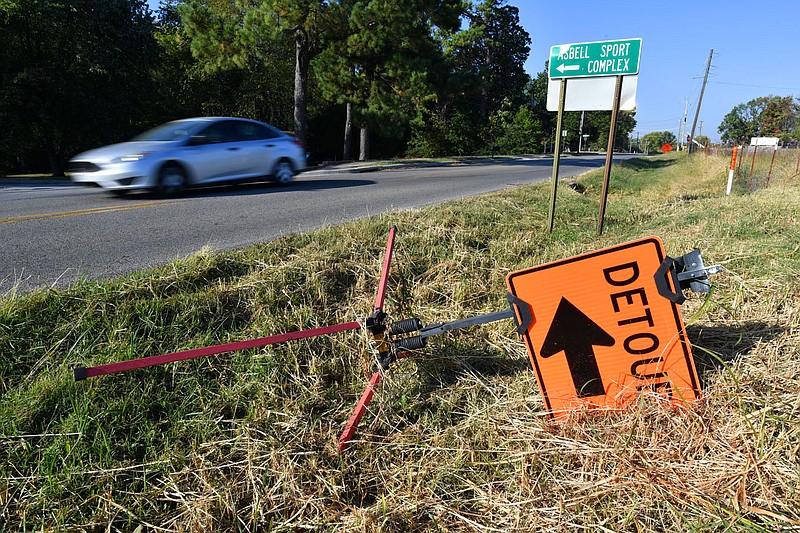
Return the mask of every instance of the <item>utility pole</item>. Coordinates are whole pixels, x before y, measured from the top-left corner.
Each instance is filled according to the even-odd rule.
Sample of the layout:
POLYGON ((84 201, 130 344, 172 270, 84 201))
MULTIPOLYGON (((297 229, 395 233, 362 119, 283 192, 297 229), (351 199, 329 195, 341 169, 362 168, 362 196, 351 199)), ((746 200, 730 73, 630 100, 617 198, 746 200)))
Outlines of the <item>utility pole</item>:
POLYGON ((687 127, 686 121, 687 123, 688 107, 688 99, 686 99, 685 104, 685 110, 683 119, 682 123, 679 123, 679 127, 678 144, 679 151, 681 151, 683 143, 686 137, 687 131, 687 127))
POLYGON ((581 151, 581 145, 583 133, 584 117, 585 111, 581 111, 581 118, 580 122, 579 131, 578 153, 582 152, 581 151))
POLYGON ((693 151, 693 142, 695 131, 697 124, 700 110, 705 88, 707 83, 707 79, 709 74, 711 63, 713 55, 713 49, 711 49, 709 56, 702 86, 693 123, 691 134, 691 140, 689 143, 688 152, 690 155, 693 151))

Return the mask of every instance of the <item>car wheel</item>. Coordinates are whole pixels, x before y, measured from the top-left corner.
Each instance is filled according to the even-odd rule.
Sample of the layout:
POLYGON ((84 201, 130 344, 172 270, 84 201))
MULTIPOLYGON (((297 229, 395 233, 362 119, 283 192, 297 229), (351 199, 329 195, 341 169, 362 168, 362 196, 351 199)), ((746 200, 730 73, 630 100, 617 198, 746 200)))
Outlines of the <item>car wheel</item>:
POLYGON ((163 167, 159 173, 155 192, 160 196, 166 197, 175 196, 181 193, 185 187, 187 182, 187 178, 186 173, 183 168, 176 164, 168 164, 163 167))
POLYGON ((291 182, 295 175, 295 172, 291 162, 286 159, 282 159, 276 164, 275 169, 273 174, 276 181, 281 184, 285 184, 291 182))

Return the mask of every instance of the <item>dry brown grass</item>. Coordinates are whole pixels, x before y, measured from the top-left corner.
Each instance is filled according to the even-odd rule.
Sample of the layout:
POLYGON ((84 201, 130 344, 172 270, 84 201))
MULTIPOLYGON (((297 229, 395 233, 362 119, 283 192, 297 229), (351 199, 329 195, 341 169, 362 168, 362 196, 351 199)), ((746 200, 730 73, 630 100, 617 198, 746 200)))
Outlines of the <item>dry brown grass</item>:
MULTIPOLYGON (((168 269, 108 285, 90 302, 109 311, 101 316, 85 311, 86 293, 69 293, 83 321, 97 321, 89 336, 106 339, 84 347, 66 332, 58 337, 77 346, 61 363, 43 356, 17 381, 39 392, 27 394, 13 388, 0 403, 9 463, 0 490, 0 515, 12 530, 24 523, 45 529, 188 531, 635 531, 800 531, 800 202, 797 179, 786 179, 750 195, 724 195, 727 164, 722 158, 696 157, 689 161, 664 157, 659 168, 618 168, 604 237, 594 238, 597 176, 586 176, 587 196, 561 191, 556 233, 545 234, 546 187, 528 187, 414 212, 402 212, 222 256, 206 252, 168 269), (683 310, 703 383, 704 399, 692 408, 671 408, 646 395, 631 409, 614 413, 579 412, 566 422, 548 421, 524 347, 507 322, 496 323, 434 339, 423 353, 393 366, 372 403, 351 449, 339 455, 335 442, 366 380, 370 342, 357 332, 171 366, 126 377, 107 377, 76 386, 69 384, 69 365, 92 356, 99 362, 251 336, 357 318, 370 308, 388 223, 401 228, 386 307, 395 319, 418 315, 428 324, 502 309, 505 276, 509 271, 650 234, 660 235, 673 256, 700 246, 708 262, 724 265, 711 296, 690 298, 683 310), (126 338, 118 317, 126 305, 146 308, 152 327, 126 338), (192 321, 182 338, 165 316, 192 321), (28 438, 20 434, 35 432, 51 436, 28 438), (184 310, 169 315, 170 302, 184 310), (57 468, 41 466, 55 456, 57 468)), ((5 310, 5 324, 16 324, 20 311, 5 310)), ((142 316, 133 314, 124 322, 130 330, 142 316)))

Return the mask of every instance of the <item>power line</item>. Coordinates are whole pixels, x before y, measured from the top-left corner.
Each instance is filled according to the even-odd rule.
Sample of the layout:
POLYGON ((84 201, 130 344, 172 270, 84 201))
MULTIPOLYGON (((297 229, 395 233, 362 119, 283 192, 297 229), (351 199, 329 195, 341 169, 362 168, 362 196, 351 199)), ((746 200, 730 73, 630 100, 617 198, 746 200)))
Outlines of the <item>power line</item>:
POLYGON ((682 120, 682 117, 673 117, 675 118, 656 120, 652 120, 644 122, 637 120, 637 125, 649 125, 669 123, 671 124, 678 120, 682 120))
POLYGON ((729 85, 738 86, 759 88, 776 89, 798 91, 800 91, 800 88, 794 87, 787 87, 769 86, 749 84, 744 84, 731 82, 715 81, 712 80, 708 82, 711 83, 729 85))

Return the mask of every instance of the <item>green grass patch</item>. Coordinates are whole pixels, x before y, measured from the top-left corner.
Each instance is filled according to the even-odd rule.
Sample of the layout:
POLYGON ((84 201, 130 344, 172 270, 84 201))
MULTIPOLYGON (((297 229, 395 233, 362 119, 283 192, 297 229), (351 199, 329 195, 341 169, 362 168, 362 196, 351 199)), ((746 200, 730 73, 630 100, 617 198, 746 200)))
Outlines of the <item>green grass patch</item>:
POLYGON ((601 171, 581 176, 585 195, 560 186, 554 233, 546 232, 549 185, 527 186, 419 210, 397 212, 226 253, 203 251, 167 266, 122 278, 16 296, 0 304, 0 530, 248 530, 507 531, 599 529, 618 531, 773 531, 800 526, 800 403, 800 199, 798 178, 783 174, 770 185, 746 194, 746 176, 738 176, 733 196, 724 196, 728 161, 718 157, 669 155, 628 161, 613 168, 604 235, 595 235, 601 171), (505 275, 512 271, 653 234, 660 236, 672 256, 700 247, 707 261, 724 265, 711 296, 690 298, 683 310, 703 380, 705 398, 692 410, 669 411, 644 397, 634 408, 612 415, 579 417, 568 424, 548 423, 524 347, 508 323, 501 322, 433 339, 422 355, 394 365, 375 397, 351 450, 338 455, 335 442, 365 384, 371 353, 365 333, 357 331, 73 382, 71 369, 364 318, 371 307, 389 225, 400 228, 386 306, 393 320, 416 315, 429 324, 505 309, 505 275))

